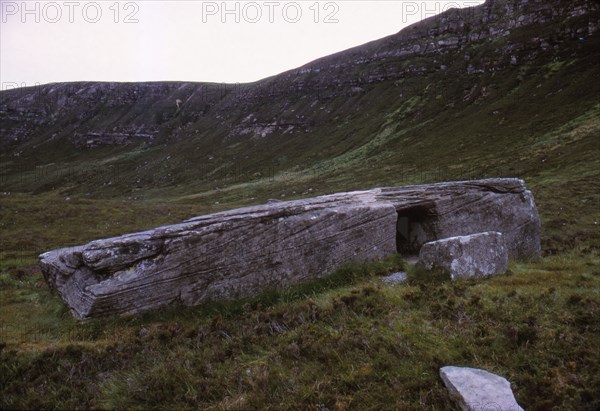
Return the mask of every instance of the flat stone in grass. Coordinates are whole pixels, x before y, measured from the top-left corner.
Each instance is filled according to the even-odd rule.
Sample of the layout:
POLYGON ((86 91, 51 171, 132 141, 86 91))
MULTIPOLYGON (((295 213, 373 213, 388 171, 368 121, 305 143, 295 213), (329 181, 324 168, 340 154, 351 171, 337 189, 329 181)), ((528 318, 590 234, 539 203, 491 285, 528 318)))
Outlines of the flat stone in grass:
POLYGON ((510 384, 506 379, 502 377, 484 370, 465 367, 446 366, 440 369, 440 376, 453 399, 465 411, 485 411, 489 410, 500 411, 524 411, 517 402, 511 389, 510 384))
POLYGON ((395 285, 403 282, 407 280, 407 274, 404 272, 397 272, 395 273, 390 275, 382 278, 382 282, 389 285, 395 285))
POLYGON ((418 265, 428 270, 440 269, 449 273, 452 279, 479 277, 505 273, 508 269, 508 254, 503 235, 499 232, 490 231, 471 235, 452 237, 426 243, 421 247, 418 265))

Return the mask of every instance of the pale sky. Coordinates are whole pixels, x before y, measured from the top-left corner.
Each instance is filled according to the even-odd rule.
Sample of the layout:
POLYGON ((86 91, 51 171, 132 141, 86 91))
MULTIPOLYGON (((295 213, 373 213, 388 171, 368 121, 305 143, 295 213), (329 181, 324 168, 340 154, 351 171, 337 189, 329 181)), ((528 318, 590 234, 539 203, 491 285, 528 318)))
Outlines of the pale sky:
POLYGON ((114 0, 16 1, 0 0, 0 82, 3 89, 53 82, 80 81, 202 81, 236 83, 255 81, 305 64, 318 58, 395 33, 408 25, 453 7, 467 7, 481 4, 484 0, 434 1, 375 0, 317 1, 313 0, 293 1, 232 1, 174 0, 118 1, 114 0))

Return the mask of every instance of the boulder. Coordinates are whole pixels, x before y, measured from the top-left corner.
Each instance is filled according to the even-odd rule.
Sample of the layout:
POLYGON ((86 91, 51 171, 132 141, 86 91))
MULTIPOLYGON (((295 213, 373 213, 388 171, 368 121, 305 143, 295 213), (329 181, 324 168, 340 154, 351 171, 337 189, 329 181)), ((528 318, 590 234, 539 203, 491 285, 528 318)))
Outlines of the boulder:
POLYGON ((397 188, 380 188, 284 202, 276 202, 197 217, 181 223, 118 237, 93 241, 85 245, 51 251, 40 255, 41 268, 47 283, 58 292, 77 318, 111 315, 132 314, 167 305, 195 305, 210 300, 254 295, 266 289, 286 287, 308 279, 326 275, 350 262, 364 262, 421 247, 423 243, 452 235, 461 235, 493 230, 503 232, 509 254, 516 258, 531 258, 539 255, 539 219, 531 194, 520 179, 489 179, 476 181, 444 183, 397 188))
POLYGON ((41 255, 42 268, 47 281, 67 303, 77 318, 116 314, 130 314, 165 305, 194 305, 210 300, 252 296, 264 290, 282 287, 330 273, 345 264, 383 258, 395 253, 396 211, 391 204, 377 201, 372 192, 356 192, 351 194, 325 196, 313 199, 274 203, 197 217, 182 223, 119 237, 93 241, 83 246, 52 251, 41 255))
POLYGON ((451 396, 464 411, 485 411, 489 410, 508 411, 524 411, 517 402, 511 389, 510 384, 506 379, 502 377, 484 370, 464 367, 447 366, 440 369, 440 375, 451 396))
POLYGON ((452 279, 479 277, 505 273, 508 269, 508 254, 503 235, 498 232, 486 232, 465 236, 452 237, 424 244, 420 251, 418 265, 428 270, 440 269, 449 273, 452 279))

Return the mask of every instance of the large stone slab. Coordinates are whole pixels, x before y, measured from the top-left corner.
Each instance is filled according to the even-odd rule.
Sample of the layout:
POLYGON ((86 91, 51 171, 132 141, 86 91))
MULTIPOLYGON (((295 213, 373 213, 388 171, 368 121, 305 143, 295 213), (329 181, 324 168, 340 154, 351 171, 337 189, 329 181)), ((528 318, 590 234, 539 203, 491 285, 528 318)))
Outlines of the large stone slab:
POLYGON ((492 231, 464 236, 451 237, 427 243, 423 245, 420 251, 418 265, 428 269, 440 269, 449 273, 452 279, 479 277, 505 273, 508 269, 508 253, 502 233, 492 231))
POLYGON ((461 235, 493 230, 503 233, 511 258, 529 258, 539 256, 540 223, 532 196, 520 179, 489 179, 476 181, 446 183, 396 188, 381 188, 250 207, 197 217, 181 223, 118 237, 94 241, 85 245, 51 251, 40 255, 41 268, 48 284, 57 291, 77 318, 119 314, 131 314, 170 304, 192 306, 209 300, 254 295, 267 288, 283 287, 327 274, 352 261, 362 262, 420 248, 423 243, 452 235, 461 235))
POLYGON ((508 411, 524 411, 517 402, 511 389, 510 384, 506 379, 502 377, 484 370, 465 367, 446 366, 440 369, 440 375, 451 396, 464 411, 485 411, 489 410, 508 411))
POLYGON ((47 280, 68 304, 76 317, 83 318, 108 314, 129 314, 168 304, 194 305, 207 300, 249 296, 266 289, 285 286, 329 273, 348 262, 378 259, 395 253, 396 209, 390 204, 376 201, 373 193, 361 192, 350 195, 328 196, 314 199, 252 207, 195 218, 183 223, 119 237, 95 241, 80 247, 52 251, 41 256, 41 263, 47 280))

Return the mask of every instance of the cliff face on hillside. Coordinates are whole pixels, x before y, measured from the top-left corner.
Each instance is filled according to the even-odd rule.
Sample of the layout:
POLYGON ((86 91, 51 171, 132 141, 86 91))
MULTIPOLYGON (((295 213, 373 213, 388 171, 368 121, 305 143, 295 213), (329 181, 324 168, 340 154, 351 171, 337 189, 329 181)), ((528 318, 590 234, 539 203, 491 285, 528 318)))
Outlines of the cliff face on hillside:
MULTIPOLYGON (((263 169, 272 166, 279 170, 333 169, 338 164, 363 165, 384 147, 398 157, 380 159, 391 164, 406 163, 411 149, 423 151, 429 143, 439 146, 439 138, 422 126, 444 122, 444 140, 463 138, 450 146, 462 148, 465 136, 489 141, 488 133, 503 133, 508 136, 523 132, 524 122, 532 119, 525 108, 516 113, 514 107, 524 101, 518 94, 532 99, 534 103, 555 107, 569 99, 580 105, 563 119, 548 112, 548 120, 538 119, 541 128, 587 111, 596 89, 590 81, 599 52, 600 11, 596 1, 488 0, 484 5, 468 9, 454 9, 415 24, 394 35, 311 62, 305 66, 251 84, 224 84, 173 82, 138 83, 79 82, 50 84, 0 92, 0 142, 2 166, 0 176, 5 190, 46 191, 62 187, 90 192, 110 185, 111 196, 157 185, 155 178, 159 174, 163 185, 186 184, 202 175, 212 189, 226 183, 225 178, 246 179, 246 175, 264 177, 263 169), (99 168, 119 169, 121 183, 110 180, 91 183, 84 179, 60 177, 68 171, 95 162, 99 168), (450 136, 451 124, 468 116, 477 119, 467 135, 462 125, 450 136), (49 164, 60 169, 36 181, 37 173, 49 164), (485 106, 485 116, 476 112, 485 106)), ((448 148, 444 157, 456 155, 448 148)))
POLYGON ((501 1, 488 0, 483 6, 467 9, 453 9, 409 27, 395 35, 320 59, 302 67, 256 83, 240 85, 197 83, 76 83, 54 84, 0 92, 0 138, 3 146, 14 145, 40 135, 50 138, 65 137, 78 146, 91 148, 102 145, 124 144, 141 141, 151 142, 159 134, 185 134, 192 124, 203 122, 209 117, 233 135, 264 135, 272 133, 309 132, 317 121, 312 110, 281 110, 281 106, 291 108, 298 99, 325 101, 340 96, 353 96, 368 92, 365 86, 375 83, 400 80, 437 71, 469 75, 502 70, 506 67, 535 60, 539 55, 564 52, 564 44, 575 38, 584 39, 595 34, 600 26, 597 3, 585 0, 540 2, 531 0, 501 1), (269 115, 260 118, 254 113, 274 99, 279 103, 269 111, 269 115), (485 58, 477 58, 477 46, 493 46, 485 58), (523 33, 514 39, 508 36, 519 29, 523 33), (539 29, 552 24, 551 31, 539 29))
MULTIPOLYGON (((315 61, 299 69, 274 79, 273 82, 283 79, 294 82, 297 90, 306 85, 319 88, 344 85, 348 86, 399 79, 414 75, 421 75, 434 71, 444 71, 455 64, 458 55, 465 74, 470 74, 501 70, 507 66, 534 60, 539 54, 552 50, 559 52, 563 43, 573 38, 590 36, 597 32, 600 22, 597 14, 588 19, 569 21, 598 11, 598 6, 587 0, 568 2, 553 1, 545 2, 528 0, 508 1, 488 1, 483 6, 466 9, 452 9, 433 18, 422 21, 407 28, 395 35, 315 61), (492 43, 496 46, 487 58, 479 61, 472 61, 476 51, 469 47, 484 42, 492 43), (537 27, 554 23, 554 30, 527 37, 507 38, 516 30, 526 31, 529 26, 535 34, 537 27), (310 73, 318 73, 308 79, 305 75, 310 73)), ((351 94, 355 91, 347 88, 347 92, 351 94)))

